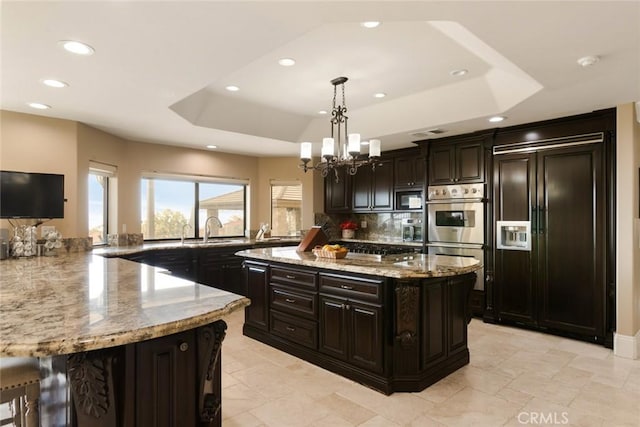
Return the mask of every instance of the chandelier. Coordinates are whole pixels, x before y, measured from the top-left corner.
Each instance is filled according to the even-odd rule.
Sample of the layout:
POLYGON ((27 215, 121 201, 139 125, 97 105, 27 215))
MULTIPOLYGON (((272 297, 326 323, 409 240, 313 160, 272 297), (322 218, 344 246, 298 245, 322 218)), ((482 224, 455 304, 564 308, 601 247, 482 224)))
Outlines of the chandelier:
POLYGON ((327 177, 330 171, 334 171, 336 182, 339 182, 338 168, 344 168, 349 175, 355 175, 360 167, 368 165, 375 171, 376 163, 380 157, 381 141, 376 139, 369 140, 369 155, 367 159, 360 156, 360 134, 354 133, 349 135, 347 124, 348 120, 345 99, 344 83, 349 79, 346 77, 338 77, 330 81, 334 88, 333 101, 331 113, 331 136, 323 139, 321 153, 321 161, 314 165, 310 165, 312 150, 312 142, 301 142, 300 159, 302 163, 298 166, 306 172, 311 169, 318 170, 323 177, 327 177), (342 100, 341 104, 336 104, 338 86, 341 87, 342 100))

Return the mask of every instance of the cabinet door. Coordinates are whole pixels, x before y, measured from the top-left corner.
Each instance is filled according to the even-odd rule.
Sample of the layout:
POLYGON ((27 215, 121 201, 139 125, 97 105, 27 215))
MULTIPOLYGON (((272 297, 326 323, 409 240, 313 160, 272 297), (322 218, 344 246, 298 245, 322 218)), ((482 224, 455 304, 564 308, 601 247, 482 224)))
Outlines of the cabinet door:
POLYGON ((394 185, 396 189, 417 188, 421 187, 424 182, 426 163, 425 157, 419 156, 417 152, 415 155, 404 157, 399 157, 395 159, 394 166, 394 185))
POLYGON ((174 275, 178 277, 193 280, 196 278, 196 270, 195 265, 197 261, 192 253, 190 249, 180 248, 182 249, 168 250, 161 250, 155 251, 153 258, 154 265, 169 270, 174 275))
POLYGON ((393 209, 393 164, 390 159, 384 161, 378 162, 375 171, 368 166, 361 167, 352 178, 352 182, 353 202, 352 206, 354 211, 389 210, 393 209))
MULTIPOLYGON (((393 164, 390 159, 377 163, 375 171, 371 171, 372 177, 372 185, 371 189, 372 195, 372 210, 391 210, 393 207, 393 164)), ((367 166, 365 169, 369 169, 367 166)))
POLYGON ((538 218, 537 230, 539 245, 539 290, 540 312, 539 325, 595 337, 602 337, 604 333, 603 306, 605 300, 604 237, 605 198, 602 171, 602 145, 598 144, 541 151, 538 155, 538 218))
POLYGON ((243 259, 234 255, 234 252, 245 248, 235 247, 231 250, 217 249, 201 249, 198 258, 198 268, 197 281, 203 284, 245 296, 246 296, 246 282, 242 265, 243 259))
POLYGON ((368 304, 352 301, 348 301, 345 307, 349 321, 349 348, 348 352, 349 356, 349 361, 353 364, 374 372, 382 372, 383 368, 382 359, 383 346, 382 337, 382 306, 368 304))
POLYGON ((429 147, 429 183, 433 185, 449 184, 455 181, 455 167, 454 160, 455 152, 453 148, 450 144, 441 143, 439 144, 435 144, 429 147))
POLYGON ((335 297, 330 297, 321 295, 320 298, 319 351, 323 353, 327 354, 342 360, 347 360, 347 324, 345 315, 346 299, 335 297))
MULTIPOLYGON (((499 318, 505 319, 532 325, 536 323, 536 298, 534 290, 535 276, 533 255, 537 247, 533 239, 532 251, 502 250, 495 249, 495 267, 496 307, 499 318)), ((535 188, 536 164, 534 154, 509 154, 494 157, 494 181, 495 185, 494 198, 495 220, 509 220, 530 221, 535 199, 535 188)))
POLYGON ((196 368, 197 364, 195 330, 190 330, 182 333, 154 339, 136 344, 136 409, 136 426, 167 426, 196 425, 197 404, 195 398, 197 372, 196 368), (175 390, 188 390, 194 392, 177 395, 175 390))
POLYGON ((259 329, 266 331, 268 330, 268 322, 269 306, 268 301, 269 297, 268 292, 268 268, 266 264, 250 262, 245 262, 247 278, 247 297, 251 299, 252 304, 245 308, 245 323, 259 329))
POLYGON ((368 211, 372 209, 372 204, 373 204, 371 191, 372 187, 373 174, 369 168, 362 168, 358 170, 357 174, 352 177, 352 187, 353 201, 352 206, 353 210, 368 211))
POLYGON ((456 182, 463 183, 484 182, 484 175, 483 146, 481 142, 474 142, 472 143, 464 143, 456 144, 455 149, 455 158, 456 168, 454 180, 456 182))
POLYGON ((325 213, 334 213, 347 212, 351 210, 352 195, 351 190, 351 176, 342 168, 338 168, 337 171, 339 180, 336 184, 335 176, 333 171, 324 179, 325 191, 325 213))

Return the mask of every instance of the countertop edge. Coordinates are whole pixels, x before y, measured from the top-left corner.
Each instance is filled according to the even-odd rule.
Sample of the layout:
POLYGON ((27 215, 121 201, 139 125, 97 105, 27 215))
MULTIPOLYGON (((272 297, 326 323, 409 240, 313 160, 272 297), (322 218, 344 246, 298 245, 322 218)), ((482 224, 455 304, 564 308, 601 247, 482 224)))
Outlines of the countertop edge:
MULTIPOLYGON (((261 253, 255 250, 243 250, 235 253, 238 256, 255 260, 305 266, 322 269, 385 277, 397 279, 418 279, 444 277, 448 277, 462 275, 474 272, 483 268, 481 263, 466 267, 450 266, 444 269, 427 271, 410 267, 386 266, 382 264, 367 263, 363 265, 358 265, 350 264, 355 260, 343 259, 325 259, 321 258, 305 259, 295 259, 288 257, 274 255, 270 253, 261 253)), ((364 262, 358 260, 356 262, 364 262)))
POLYGON ((207 313, 179 320, 129 331, 118 333, 102 335, 97 339, 90 340, 86 339, 81 341, 72 339, 58 340, 51 342, 40 342, 36 344, 0 344, 0 357, 43 357, 69 354, 88 351, 105 349, 171 335, 212 323, 238 310, 250 305, 250 300, 244 296, 228 303, 223 307, 207 313))

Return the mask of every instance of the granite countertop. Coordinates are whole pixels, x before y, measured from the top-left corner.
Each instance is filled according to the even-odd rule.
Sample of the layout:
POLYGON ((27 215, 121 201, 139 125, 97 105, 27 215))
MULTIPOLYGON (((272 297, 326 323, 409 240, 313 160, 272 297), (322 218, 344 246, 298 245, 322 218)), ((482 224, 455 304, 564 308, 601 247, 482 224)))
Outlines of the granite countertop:
POLYGON ((94 249, 93 253, 99 255, 110 257, 115 257, 142 252, 150 250, 167 250, 185 248, 231 248, 245 246, 250 246, 271 245, 280 243, 285 244, 297 245, 300 241, 300 237, 294 238, 267 238, 260 240, 239 237, 239 238, 210 239, 206 244, 201 240, 188 239, 183 243, 175 240, 169 241, 160 241, 146 242, 142 245, 124 246, 107 246, 94 249))
POLYGON ((275 247, 273 248, 259 248, 243 250, 235 254, 247 258, 313 267, 332 270, 403 279, 416 278, 445 277, 465 274, 476 271, 482 267, 479 261, 473 258, 465 257, 419 254, 411 253, 403 255, 393 255, 384 257, 381 261, 357 258, 355 253, 352 258, 349 253, 344 259, 317 258, 312 252, 297 252, 295 247, 275 247))
POLYGON ((72 353, 122 345, 168 335, 208 324, 248 305, 251 300, 238 295, 174 277, 165 270, 125 260, 94 255, 90 253, 73 253, 51 257, 18 258, 0 261, 0 356, 46 356, 72 353))

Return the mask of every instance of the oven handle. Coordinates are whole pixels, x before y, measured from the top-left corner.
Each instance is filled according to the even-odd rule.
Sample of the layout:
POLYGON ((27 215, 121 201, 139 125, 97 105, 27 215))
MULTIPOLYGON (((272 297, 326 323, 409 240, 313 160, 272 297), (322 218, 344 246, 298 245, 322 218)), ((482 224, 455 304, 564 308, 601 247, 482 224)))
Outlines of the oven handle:
POLYGON ((483 198, 459 198, 455 199, 445 199, 429 200, 424 203, 429 204, 443 204, 466 203, 483 203, 487 201, 487 199, 483 198))
POLYGON ((485 245, 483 244, 466 243, 462 244, 450 243, 430 242, 425 244, 425 246, 430 247, 442 247, 446 248, 465 249, 485 249, 485 245))

